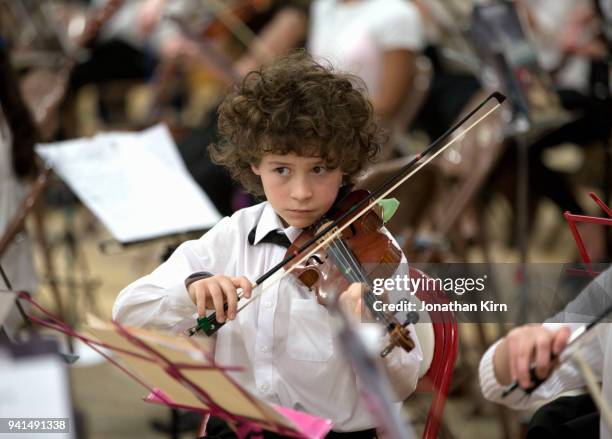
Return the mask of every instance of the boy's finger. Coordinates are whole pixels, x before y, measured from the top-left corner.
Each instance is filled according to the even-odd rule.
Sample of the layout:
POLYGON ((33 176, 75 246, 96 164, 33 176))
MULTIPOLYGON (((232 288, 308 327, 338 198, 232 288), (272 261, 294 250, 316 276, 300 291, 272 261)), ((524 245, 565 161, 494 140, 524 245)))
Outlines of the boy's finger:
POLYGON ((237 295, 236 288, 229 278, 222 278, 219 282, 224 294, 227 304, 227 316, 229 320, 233 320, 235 317, 238 297, 237 299, 237 295))
POLYGON ((361 311, 362 304, 362 300, 363 299, 359 298, 356 303, 354 312, 355 314, 355 315, 359 316, 361 311))
POLYGON ((195 300, 197 308, 198 316, 201 317, 205 317, 206 313, 206 290, 203 288, 196 288, 195 293, 195 300))
POLYGON ((350 285, 349 290, 351 297, 351 299, 356 300, 360 299, 362 294, 362 289, 363 285, 360 283, 354 283, 350 285))
POLYGON ((212 299, 216 315, 217 322, 222 323, 225 321, 224 302, 224 296, 218 284, 212 283, 209 286, 209 292, 212 299))
POLYGON ((236 288, 242 288, 243 292, 243 296, 247 299, 251 297, 252 291, 252 285, 250 281, 244 276, 239 276, 241 277, 235 277, 231 278, 231 279, 233 283, 236 288))

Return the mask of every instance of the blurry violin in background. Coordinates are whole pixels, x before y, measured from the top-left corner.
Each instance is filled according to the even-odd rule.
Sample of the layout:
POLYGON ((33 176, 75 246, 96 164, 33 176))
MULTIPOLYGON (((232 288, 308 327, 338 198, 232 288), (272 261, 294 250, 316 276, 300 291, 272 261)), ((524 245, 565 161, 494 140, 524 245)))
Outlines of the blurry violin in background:
POLYGON ((235 0, 237 1, 227 2, 214 1, 214 13, 211 17, 211 21, 204 27, 203 35, 210 38, 221 38, 232 32, 232 27, 237 21, 243 23, 248 22, 254 16, 264 12, 270 8, 272 4, 272 0, 235 0), (220 9, 222 5, 225 9, 220 9))

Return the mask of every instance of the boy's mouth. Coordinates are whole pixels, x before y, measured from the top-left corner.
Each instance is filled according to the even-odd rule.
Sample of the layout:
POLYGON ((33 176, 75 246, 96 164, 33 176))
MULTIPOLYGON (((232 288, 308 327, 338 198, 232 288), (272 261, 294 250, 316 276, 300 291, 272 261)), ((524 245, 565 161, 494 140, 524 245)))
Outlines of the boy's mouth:
POLYGON ((287 211, 289 216, 294 217, 302 218, 305 217, 310 217, 316 213, 316 211, 311 209, 288 209, 287 211))
POLYGON ((287 210, 291 213, 298 214, 309 214, 314 212, 314 210, 302 209, 289 209, 287 210))

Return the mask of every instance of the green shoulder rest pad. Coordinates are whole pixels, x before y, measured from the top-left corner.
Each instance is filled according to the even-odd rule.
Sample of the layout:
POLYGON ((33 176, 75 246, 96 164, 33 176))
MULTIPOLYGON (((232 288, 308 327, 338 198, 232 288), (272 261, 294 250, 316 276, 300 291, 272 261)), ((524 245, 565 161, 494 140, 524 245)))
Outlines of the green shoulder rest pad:
POLYGON ((393 216, 396 212, 399 206, 399 201, 395 198, 390 198, 388 199, 384 199, 380 200, 378 204, 382 207, 383 213, 383 223, 387 223, 393 216))

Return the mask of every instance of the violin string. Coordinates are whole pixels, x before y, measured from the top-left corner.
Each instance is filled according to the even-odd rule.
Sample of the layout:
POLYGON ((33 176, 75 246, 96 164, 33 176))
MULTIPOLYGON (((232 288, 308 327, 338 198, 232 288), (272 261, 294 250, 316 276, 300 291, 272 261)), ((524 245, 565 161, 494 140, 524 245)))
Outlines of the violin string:
MULTIPOLYGON (((366 285, 367 288, 371 290, 370 282, 367 277, 363 272, 359 264, 350 250, 342 240, 335 240, 330 246, 330 254, 334 256, 337 261, 337 265, 340 265, 344 272, 343 274, 347 277, 351 283, 357 282, 366 285), (342 265, 338 263, 342 261, 342 265)), ((384 313, 380 313, 375 310, 373 305, 374 303, 373 299, 369 293, 365 292, 363 296, 369 309, 379 320, 383 320, 386 324, 390 323, 384 313)))
POLYGON ((388 325, 393 323, 384 312, 376 311, 374 307, 374 298, 371 292, 371 283, 367 276, 363 271, 363 268, 345 242, 341 240, 335 240, 332 244, 335 248, 345 264, 349 272, 354 274, 350 280, 353 282, 359 282, 366 285, 369 291, 366 291, 363 295, 365 301, 374 316, 383 321, 388 325))
POLYGON ((345 248, 345 243, 341 240, 334 240, 330 245, 330 255, 335 259, 336 265, 340 265, 343 271, 343 275, 348 278, 350 282, 364 282, 364 277, 354 256, 350 250, 345 248))
POLYGON ((352 276, 352 282, 362 282, 365 277, 362 272, 359 265, 351 251, 347 247, 345 242, 340 239, 332 241, 332 245, 337 248, 339 254, 346 266, 352 276))
POLYGON ((363 274, 360 266, 358 262, 352 253, 347 247, 345 242, 341 240, 332 240, 332 246, 336 249, 337 253, 343 260, 344 264, 345 274, 349 274, 351 282, 358 282, 367 283, 367 280, 363 274))
MULTIPOLYGON (((368 289, 363 295, 368 307, 377 321, 384 323, 386 329, 389 333, 397 328, 403 327, 394 316, 381 311, 377 311, 374 307, 374 297, 369 280, 361 265, 350 248, 345 241, 339 239, 331 242, 328 253, 336 265, 345 271, 342 273, 352 282, 359 282, 366 285, 368 289)), ((409 335, 405 335, 400 329, 399 336, 405 343, 407 339, 411 340, 409 335)))
MULTIPOLYGON (((395 325, 399 324, 399 323, 393 314, 389 314, 379 310, 378 314, 384 322, 388 325, 395 325)), ((396 271, 396 269, 391 269, 386 263, 382 263, 382 269, 379 264, 379 270, 383 272, 380 274, 381 278, 388 278, 392 276, 396 271)), ((365 298, 371 310, 374 310, 375 297, 371 289, 370 283, 368 280, 368 288, 371 290, 364 295, 364 299, 365 298)), ((387 297, 391 300, 391 294, 387 297)))
MULTIPOLYGON (((359 275, 358 281, 365 284, 370 291, 364 294, 364 298, 372 311, 374 311, 373 304, 374 306, 374 297, 371 291, 372 286, 370 281, 368 277, 363 271, 363 266, 357 261, 352 252, 348 247, 344 241, 340 241, 339 246, 342 252, 347 254, 347 258, 352 264, 354 269, 359 275)), ((382 313, 377 313, 388 323, 390 323, 386 317, 386 314, 382 313)))
POLYGON ((342 269, 344 277, 347 277, 350 282, 360 282, 359 271, 355 264, 351 255, 344 251, 341 245, 342 241, 334 240, 330 245, 330 255, 334 260, 334 262, 342 269))

